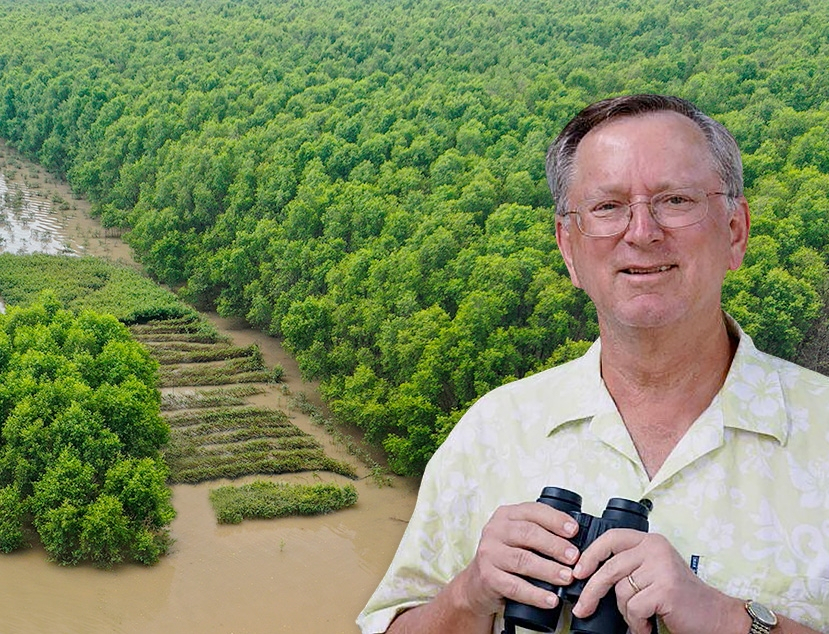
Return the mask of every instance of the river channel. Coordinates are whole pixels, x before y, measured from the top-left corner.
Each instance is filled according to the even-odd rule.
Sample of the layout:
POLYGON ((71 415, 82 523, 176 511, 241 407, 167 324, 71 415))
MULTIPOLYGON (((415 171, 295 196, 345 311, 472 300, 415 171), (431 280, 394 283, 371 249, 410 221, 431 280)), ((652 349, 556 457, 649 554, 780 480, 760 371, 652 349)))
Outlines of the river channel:
MULTIPOLYGON (((355 618, 387 568, 415 504, 417 481, 393 477, 391 486, 378 486, 360 466, 359 500, 355 506, 326 516, 250 521, 234 526, 218 526, 208 500, 208 491, 227 481, 173 486, 173 504, 178 514, 170 529, 175 542, 170 552, 156 566, 124 565, 103 571, 90 566, 62 567, 49 562, 39 546, 0 557, 0 632, 14 634, 173 633, 177 634, 356 633, 355 618)), ((128 246, 89 217, 89 203, 75 198, 68 187, 0 143, 0 195, 5 203, 0 223, 0 250, 15 253, 39 252, 96 255, 136 266, 128 246)), ((292 394, 304 393, 311 402, 320 403, 315 385, 302 380, 295 363, 275 340, 236 321, 206 315, 239 345, 258 343, 269 366, 278 363, 285 367, 285 382, 292 394)), ((292 422, 321 440, 330 456, 358 463, 303 414, 292 411, 292 422)), ((292 482, 350 481, 328 473, 304 473, 277 478, 292 482)), ((282 393, 275 388, 260 398, 280 408, 282 393)))

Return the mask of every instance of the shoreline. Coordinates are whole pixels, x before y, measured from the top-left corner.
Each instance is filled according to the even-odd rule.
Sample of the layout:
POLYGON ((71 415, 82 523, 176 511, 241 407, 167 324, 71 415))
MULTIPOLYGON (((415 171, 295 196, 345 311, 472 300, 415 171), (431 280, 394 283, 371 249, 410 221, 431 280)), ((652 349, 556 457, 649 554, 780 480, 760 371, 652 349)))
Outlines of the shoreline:
MULTIPOLYGON (((44 631, 143 634, 148 631, 175 634, 218 634, 273 631, 295 633, 312 631, 357 632, 355 619, 388 567, 413 509, 419 481, 391 475, 392 486, 379 487, 365 468, 305 413, 287 408, 291 422, 318 439, 332 458, 344 459, 358 467, 359 479, 352 482, 359 491, 356 505, 328 515, 245 521, 238 525, 218 525, 208 499, 209 489, 266 476, 173 485, 173 503, 178 515, 169 528, 175 545, 155 566, 121 565, 107 571, 87 566, 68 568, 48 562, 40 545, 0 557, 0 612, 9 616, 4 625, 21 634, 37 634, 44 631)), ((19 156, 10 157, 20 165, 12 182, 23 183, 24 173, 39 175, 38 201, 54 199, 53 191, 72 204, 59 215, 69 240, 83 248, 83 253, 139 267, 128 245, 107 233, 89 214, 89 202, 73 197, 70 187, 19 156)), ((276 339, 239 321, 200 312, 241 347, 257 342, 269 367, 279 363, 285 370, 283 380, 293 395, 301 394, 325 411, 315 383, 303 381, 296 364, 276 339)), ((304 472, 266 478, 309 484, 324 481, 347 481, 343 477, 325 472, 304 472)), ((261 396, 262 404, 288 408, 287 399, 277 388, 261 396)), ((13 150, 0 143, 0 172, 4 169, 13 150)))

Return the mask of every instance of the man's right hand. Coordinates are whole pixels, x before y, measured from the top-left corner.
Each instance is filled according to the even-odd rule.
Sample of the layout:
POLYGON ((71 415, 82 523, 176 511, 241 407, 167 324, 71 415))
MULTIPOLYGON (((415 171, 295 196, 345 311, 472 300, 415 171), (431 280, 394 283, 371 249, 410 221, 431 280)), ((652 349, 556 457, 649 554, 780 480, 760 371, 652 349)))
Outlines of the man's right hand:
POLYGON ((471 609, 480 614, 493 614, 502 608, 505 598, 542 608, 552 608, 558 604, 558 596, 523 580, 521 576, 545 581, 556 586, 567 585, 573 580, 572 569, 580 554, 568 540, 576 534, 578 526, 572 517, 547 505, 533 502, 499 507, 484 527, 475 557, 457 580, 462 583, 471 609))

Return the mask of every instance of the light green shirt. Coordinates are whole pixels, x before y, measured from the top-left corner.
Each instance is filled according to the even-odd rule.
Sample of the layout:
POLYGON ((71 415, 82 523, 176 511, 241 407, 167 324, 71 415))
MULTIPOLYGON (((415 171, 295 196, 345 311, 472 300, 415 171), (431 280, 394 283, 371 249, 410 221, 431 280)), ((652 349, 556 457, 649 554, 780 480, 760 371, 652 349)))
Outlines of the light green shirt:
MULTIPOLYGON (((741 339, 723 388, 675 448, 651 481, 599 373, 600 342, 596 342, 582 358, 496 389, 472 406, 431 460, 424 475, 413 516, 388 572, 357 621, 364 634, 384 632, 397 612, 428 602, 473 559, 484 524, 499 505, 535 500, 546 485, 571 489, 584 497, 583 511, 600 517, 608 498, 651 499, 650 530, 665 536, 688 562, 696 557, 700 579, 731 596, 754 599, 799 622, 825 632, 829 622, 829 378, 758 351, 734 322, 729 324, 741 339)), ((569 606, 556 631, 568 632, 569 606)), ((499 614, 492 632, 500 633, 503 625, 499 614)))

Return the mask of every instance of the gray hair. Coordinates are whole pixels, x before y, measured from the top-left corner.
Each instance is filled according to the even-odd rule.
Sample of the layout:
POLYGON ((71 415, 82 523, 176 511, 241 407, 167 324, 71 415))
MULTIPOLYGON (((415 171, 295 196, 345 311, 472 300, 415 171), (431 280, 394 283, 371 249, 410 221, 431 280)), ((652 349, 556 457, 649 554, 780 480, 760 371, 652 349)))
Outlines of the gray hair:
POLYGON ((573 175, 575 153, 580 142, 593 129, 611 120, 664 111, 675 112, 691 119, 699 128, 707 140, 714 162, 714 167, 723 183, 729 206, 733 208, 735 199, 743 195, 743 168, 739 149, 733 136, 724 126, 707 115, 687 100, 672 96, 649 94, 638 94, 602 100, 587 107, 577 114, 564 128, 548 150, 546 161, 547 179, 558 214, 566 213, 568 204, 567 193, 573 175))

